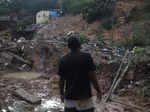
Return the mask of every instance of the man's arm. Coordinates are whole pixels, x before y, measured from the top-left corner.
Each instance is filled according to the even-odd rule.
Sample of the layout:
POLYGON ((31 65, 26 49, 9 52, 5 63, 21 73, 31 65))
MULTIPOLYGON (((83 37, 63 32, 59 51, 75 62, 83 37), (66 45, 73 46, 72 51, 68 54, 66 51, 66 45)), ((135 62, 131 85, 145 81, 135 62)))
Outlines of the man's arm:
POLYGON ((60 96, 63 103, 64 100, 64 88, 65 80, 61 77, 60 76, 59 84, 60 92, 60 96))
POLYGON ((59 83, 59 89, 61 100, 63 103, 64 97, 64 86, 65 82, 64 77, 64 66, 61 59, 60 60, 58 64, 58 74, 60 78, 59 83))
POLYGON ((90 71, 88 75, 89 75, 89 78, 94 88, 97 92, 97 96, 101 101, 101 98, 102 94, 99 86, 98 81, 96 77, 96 73, 94 71, 90 71))

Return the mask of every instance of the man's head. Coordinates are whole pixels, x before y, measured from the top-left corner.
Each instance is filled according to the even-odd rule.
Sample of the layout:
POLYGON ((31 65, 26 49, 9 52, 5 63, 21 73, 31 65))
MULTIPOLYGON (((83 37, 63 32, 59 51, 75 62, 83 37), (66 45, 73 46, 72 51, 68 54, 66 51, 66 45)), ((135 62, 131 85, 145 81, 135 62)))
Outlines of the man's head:
POLYGON ((81 44, 79 38, 78 38, 74 36, 73 36, 69 38, 68 41, 68 48, 72 49, 70 50, 72 51, 76 51, 80 49, 81 48, 81 44))

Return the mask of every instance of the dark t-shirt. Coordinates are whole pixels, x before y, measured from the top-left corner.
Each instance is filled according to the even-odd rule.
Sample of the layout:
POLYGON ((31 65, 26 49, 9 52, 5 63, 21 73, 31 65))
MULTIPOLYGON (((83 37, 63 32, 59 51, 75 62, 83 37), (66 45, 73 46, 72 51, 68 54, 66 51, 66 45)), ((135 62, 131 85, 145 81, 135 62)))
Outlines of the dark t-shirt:
POLYGON ((96 66, 94 64, 90 54, 81 52, 79 52, 71 53, 73 52, 69 53, 65 56, 61 58, 59 65, 59 69, 58 73, 61 77, 65 79, 65 98, 68 99, 76 100, 90 98, 92 96, 91 93, 91 88, 90 81, 88 75, 88 74, 90 71, 94 71, 96 70, 96 66))

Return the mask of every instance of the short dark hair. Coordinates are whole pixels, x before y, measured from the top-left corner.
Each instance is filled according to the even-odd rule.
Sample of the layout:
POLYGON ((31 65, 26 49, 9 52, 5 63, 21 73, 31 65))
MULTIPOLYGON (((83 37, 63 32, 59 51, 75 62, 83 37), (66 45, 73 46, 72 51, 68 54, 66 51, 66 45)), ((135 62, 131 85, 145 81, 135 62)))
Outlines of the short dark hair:
POLYGON ((73 36, 69 38, 68 41, 68 48, 70 48, 72 50, 76 50, 80 48, 81 46, 80 39, 74 36, 73 36))

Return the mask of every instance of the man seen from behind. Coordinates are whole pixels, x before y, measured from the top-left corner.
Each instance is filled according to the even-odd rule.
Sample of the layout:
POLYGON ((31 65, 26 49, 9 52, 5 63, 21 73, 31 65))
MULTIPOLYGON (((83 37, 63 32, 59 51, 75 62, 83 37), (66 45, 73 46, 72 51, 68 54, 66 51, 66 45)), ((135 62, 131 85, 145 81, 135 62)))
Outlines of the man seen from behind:
POLYGON ((64 102, 65 106, 65 112, 94 112, 94 107, 92 99, 92 95, 91 86, 92 84, 94 88, 97 92, 97 95, 100 100, 101 98, 101 93, 95 73, 96 67, 93 62, 93 60, 90 54, 89 53, 85 53, 80 51, 81 46, 80 41, 77 37, 73 36, 68 39, 68 47, 71 51, 66 55, 61 58, 59 63, 59 67, 58 74, 60 76, 60 80, 59 84, 60 88, 61 100, 64 102))

